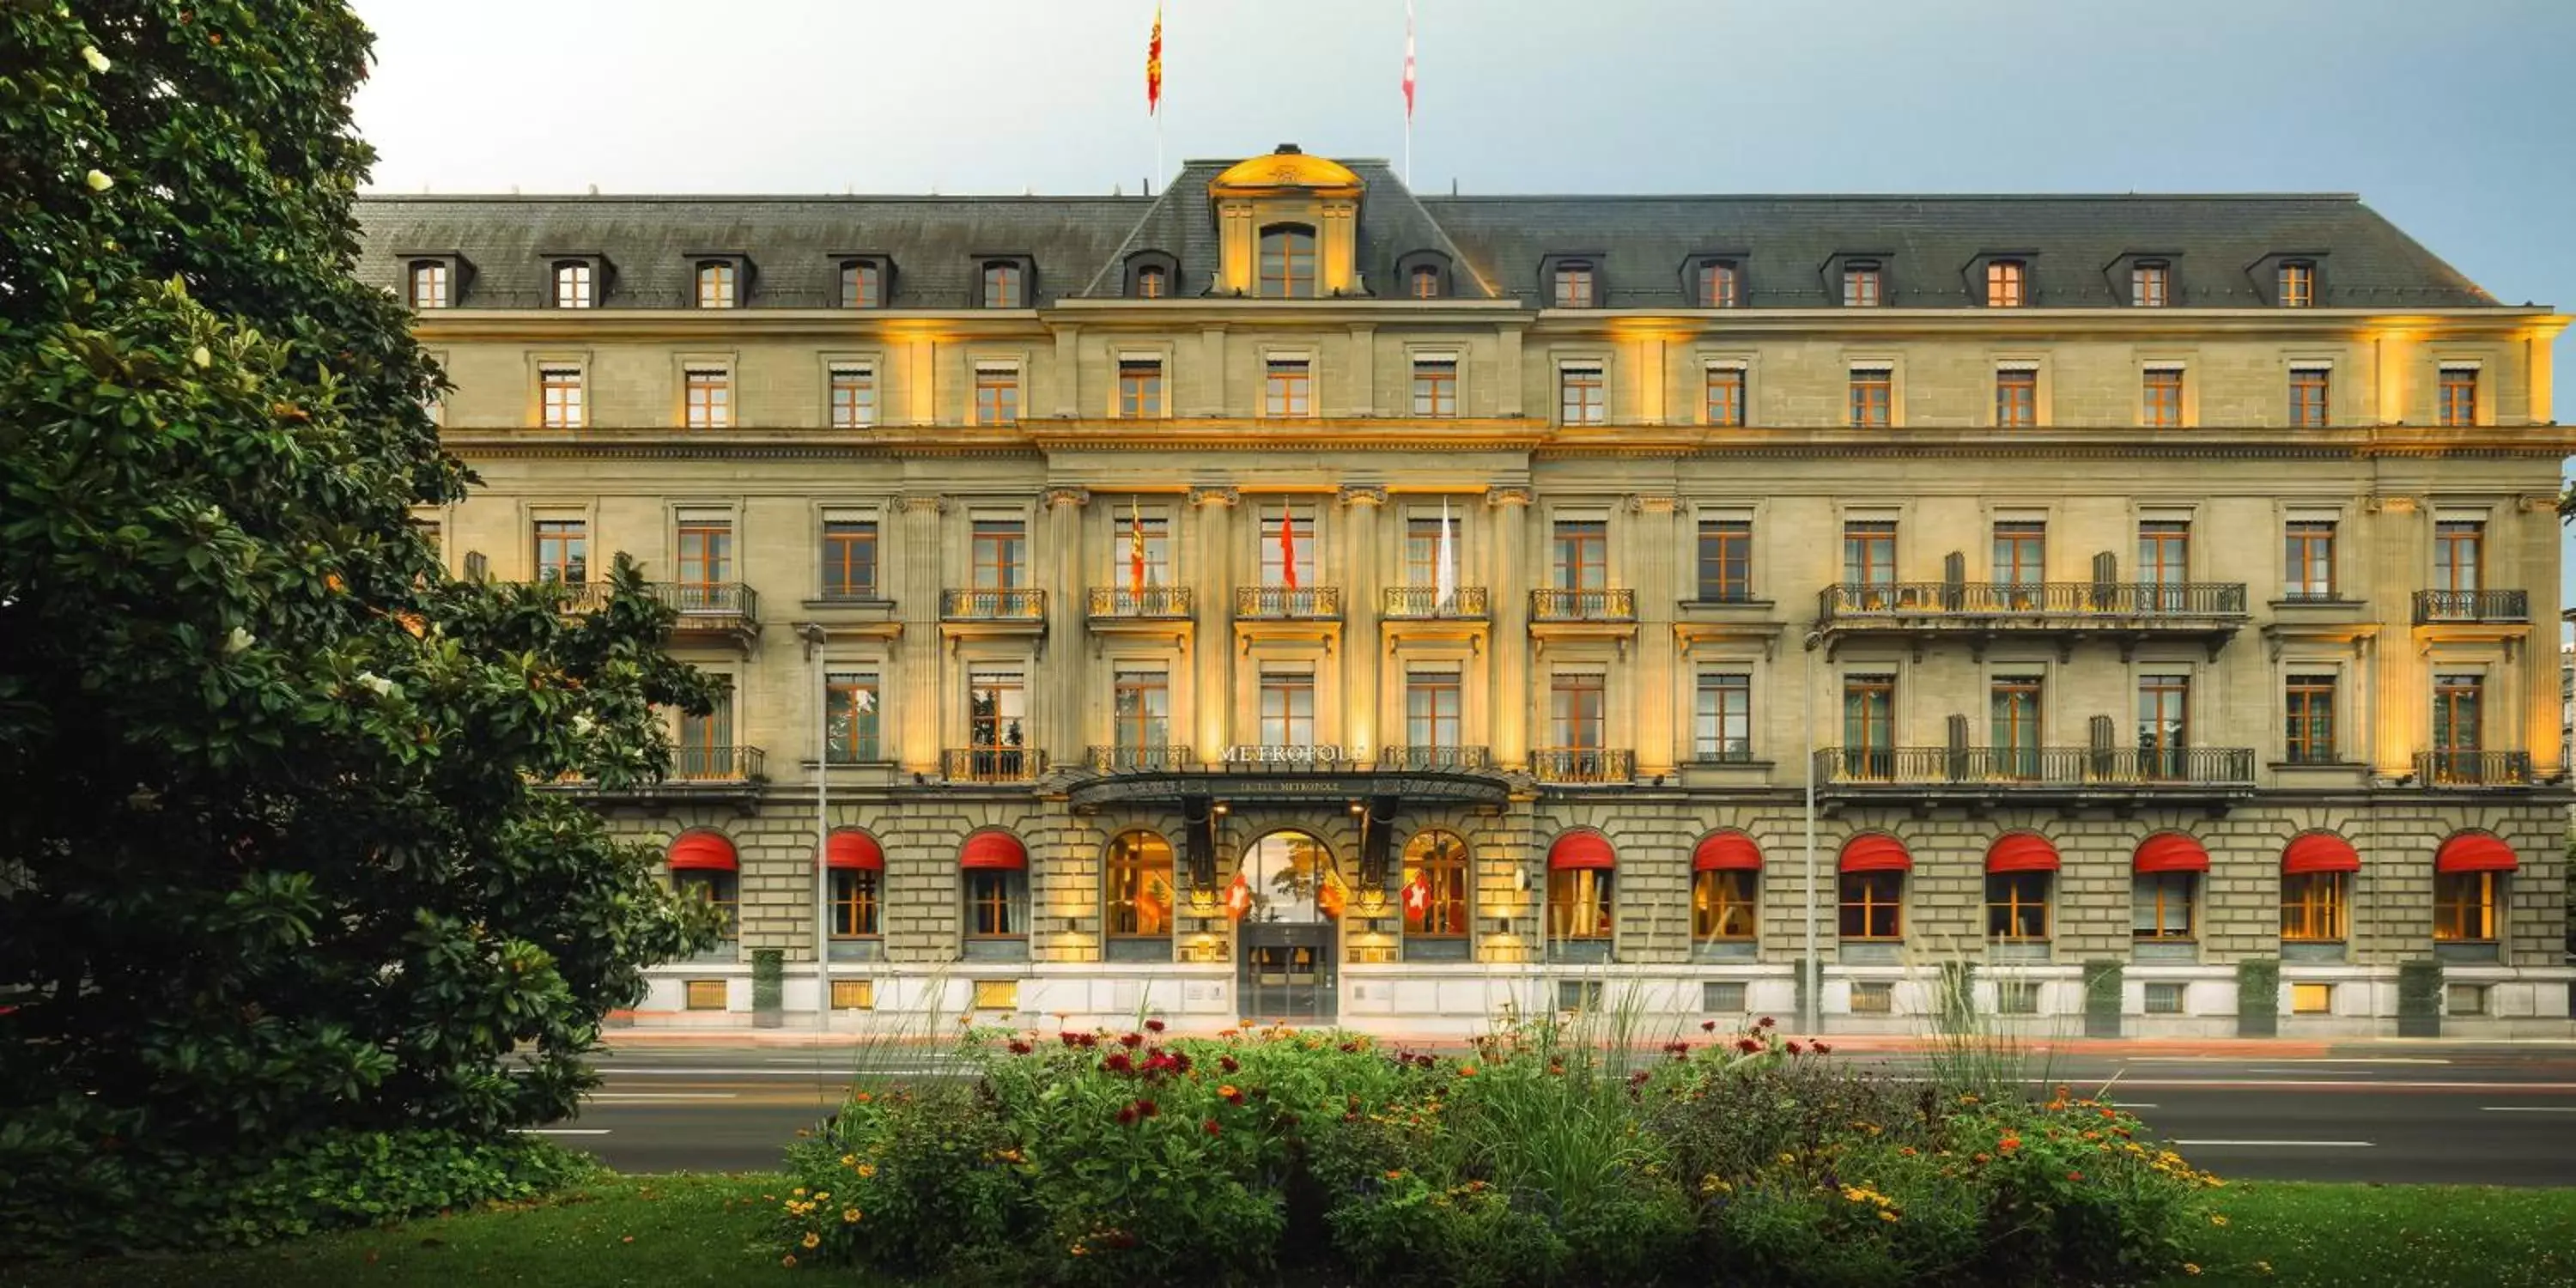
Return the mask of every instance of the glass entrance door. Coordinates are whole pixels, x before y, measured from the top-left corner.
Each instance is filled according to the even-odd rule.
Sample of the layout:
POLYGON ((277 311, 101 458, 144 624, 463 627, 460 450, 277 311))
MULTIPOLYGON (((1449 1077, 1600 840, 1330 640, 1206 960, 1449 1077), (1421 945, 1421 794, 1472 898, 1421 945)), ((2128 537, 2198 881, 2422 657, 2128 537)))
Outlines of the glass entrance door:
POLYGON ((1328 847, 1314 837, 1300 832, 1278 832, 1262 838, 1244 854, 1240 876, 1250 891, 1249 906, 1238 924, 1238 1010, 1243 1018, 1264 1023, 1327 1024, 1338 1018, 1337 919, 1350 893, 1328 847))

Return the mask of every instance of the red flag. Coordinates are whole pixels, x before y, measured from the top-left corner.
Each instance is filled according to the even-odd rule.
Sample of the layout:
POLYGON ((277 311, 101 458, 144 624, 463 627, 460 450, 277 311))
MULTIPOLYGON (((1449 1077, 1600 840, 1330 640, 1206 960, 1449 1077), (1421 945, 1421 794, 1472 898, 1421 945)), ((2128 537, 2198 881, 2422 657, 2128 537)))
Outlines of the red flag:
POLYGON ((1141 511, 1131 498, 1131 525, 1129 563, 1131 595, 1141 600, 1146 588, 1147 564, 1146 537, 1141 521, 1141 511))
POLYGON ((1158 111, 1162 82, 1162 22, 1161 7, 1158 3, 1151 32, 1146 67, 1146 84, 1150 116, 1158 111))
POLYGON ((1408 122, 1414 114, 1416 93, 1416 73, 1414 27, 1412 4, 1407 5, 1407 28, 1402 87, 1408 122))
POLYGON ((1282 561, 1283 586, 1291 591, 1299 588, 1296 560, 1297 550, 1292 511, 1284 507, 1279 537, 1282 561))

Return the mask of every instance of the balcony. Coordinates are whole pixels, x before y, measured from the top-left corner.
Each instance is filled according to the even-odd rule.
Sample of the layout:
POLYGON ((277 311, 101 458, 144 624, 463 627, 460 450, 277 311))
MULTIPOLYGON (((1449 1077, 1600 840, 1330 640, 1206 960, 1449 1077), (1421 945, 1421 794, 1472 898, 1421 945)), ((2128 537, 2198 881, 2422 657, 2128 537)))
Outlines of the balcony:
POLYGON ((602 581, 568 581, 550 577, 525 584, 545 587, 565 597, 564 612, 568 615, 577 615, 594 611, 605 606, 613 592, 613 584, 602 581))
POLYGON ((1387 586, 1382 589, 1381 617, 1391 620, 1485 619, 1488 615, 1488 597, 1486 588, 1479 586, 1453 586, 1444 599, 1437 587, 1419 586, 1387 586))
POLYGON ((672 631, 674 640, 696 637, 721 639, 746 649, 757 640, 760 630, 758 595, 750 585, 737 582, 648 582, 648 591, 678 612, 672 631))
POLYGON ((2243 583, 2027 583, 1916 582, 1912 583, 1839 583, 1819 591, 1817 623, 1830 655, 1841 641, 1862 636, 1905 638, 1912 643, 1918 657, 1925 644, 1939 638, 1967 639, 1981 659, 1986 646, 1998 638, 2056 636, 2062 653, 2079 638, 2106 638, 2122 644, 2124 656, 2143 640, 2190 640, 2205 645, 2211 656, 2248 621, 2247 589, 2243 583))
POLYGON ((1238 586, 1236 590, 1235 616, 1240 619, 1291 621, 1337 621, 1341 616, 1341 599, 1338 587, 1238 586))
POLYGON ((1950 747, 1838 748, 1818 749, 1811 768, 1821 795, 1845 798, 1996 797, 2034 795, 2089 797, 2177 796, 2191 798, 2248 796, 2254 787, 2255 755, 2253 748, 2202 747, 2161 749, 2044 747, 2023 749, 1950 747))
POLYGON ((750 746, 684 746, 674 750, 669 781, 684 783, 746 783, 765 780, 763 749, 750 746))
POLYGON ((1546 748, 1530 752, 1531 771, 1540 782, 1561 784, 1625 784, 1634 779, 1635 756, 1632 750, 1592 748, 1546 748))
POLYGON ((2501 788, 2533 786, 2535 782, 2531 756, 2527 751, 2452 751, 2421 752, 2415 756, 2415 783, 2427 787, 2480 787, 2501 788))
POLYGON ((1489 749, 1482 746, 1381 746, 1376 753, 1376 766, 1382 771, 1431 772, 1484 772, 1490 769, 1489 749))
POLYGON ((1090 587, 1087 596, 1087 616, 1094 621, 1169 621, 1190 619, 1194 613, 1191 588, 1187 586, 1149 586, 1140 590, 1120 587, 1090 587))
POLYGON ((1197 767, 1198 761, 1194 749, 1185 745, 1151 746, 1095 746, 1088 747, 1087 762, 1091 772, 1102 774, 1165 773, 1190 770, 1197 767))
POLYGON ((543 785, 548 789, 595 800, 643 801, 664 800, 729 800, 746 807, 756 801, 766 781, 764 752, 756 746, 683 746, 673 749, 669 771, 663 778, 611 790, 588 778, 568 778, 543 785))
POLYGON ((1046 614, 1046 591, 1034 588, 976 588, 972 589, 947 589, 942 592, 941 617, 944 622, 1019 622, 1042 623, 1046 614))
POLYGON ((1530 592, 1530 620, 1534 623, 1610 623, 1633 624, 1636 618, 1633 589, 1538 589, 1530 592))
POLYGON ((2412 595, 2412 621, 2417 626, 2443 624, 2528 624, 2528 592, 2520 589, 2499 590, 2418 590, 2412 595))
POLYGON ((1045 757, 1042 751, 1014 746, 994 746, 947 749, 942 754, 942 777, 950 783, 1021 783, 1033 781, 1045 771, 1045 757))

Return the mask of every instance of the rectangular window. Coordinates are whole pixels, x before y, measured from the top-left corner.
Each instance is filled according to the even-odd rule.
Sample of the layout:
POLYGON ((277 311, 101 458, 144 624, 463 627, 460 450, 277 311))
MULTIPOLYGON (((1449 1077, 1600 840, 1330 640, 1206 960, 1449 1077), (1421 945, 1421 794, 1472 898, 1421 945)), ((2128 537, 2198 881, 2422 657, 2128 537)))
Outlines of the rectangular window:
POLYGON ((684 982, 684 1009, 692 1011, 722 1011, 728 1008, 728 981, 721 979, 692 979, 684 982))
MULTIPOLYGON (((1017 870, 971 869, 965 872, 965 896, 968 908, 966 937, 976 939, 1018 939, 1026 934, 1023 912, 1026 873, 1017 870)), ((1006 1009, 1015 1005, 1016 988, 1013 981, 979 980, 974 982, 974 1002, 979 1009, 1006 1009)))
POLYGON ((2198 874, 2187 871, 2138 873, 2133 876, 2133 939, 2144 942, 2187 942, 2196 938, 2196 898, 2198 874))
POLYGON ((1858 608, 1885 609, 1892 606, 1892 589, 1896 580, 1896 548, 1897 524, 1893 521, 1847 521, 1844 526, 1844 559, 1843 582, 1860 590, 1858 608))
POLYGON ((1311 670, 1265 670, 1260 673, 1260 721, 1261 745, 1271 747, 1310 747, 1315 741, 1314 718, 1315 681, 1311 670))
POLYGON ((445 263, 432 261, 412 265, 410 277, 410 302, 415 311, 447 307, 450 303, 448 267, 445 263))
POLYGON ((831 984, 831 1004, 834 1010, 873 1010, 873 981, 864 979, 832 979, 831 984))
POLYGON ((1261 586, 1314 588, 1319 557, 1315 510, 1305 506, 1267 508, 1257 535, 1261 564, 1261 586), (1292 580, 1289 559, 1293 550, 1294 559, 1292 580))
MULTIPOLYGON (((1569 928, 1560 938, 1607 938, 1609 933, 1606 909, 1607 883, 1589 883, 1583 873, 1565 873, 1562 903, 1566 911, 1565 920, 1569 928), (1600 931, 1571 928, 1595 912, 1600 914, 1600 931)), ((1604 1000, 1603 980, 1558 980, 1556 984, 1557 1009, 1564 1012, 1587 1012, 1601 1010, 1604 1000)), ((1553 911, 1561 903, 1552 891, 1550 906, 1553 911)), ((1557 885, 1556 874, 1551 874, 1551 886, 1557 885)))
POLYGON ((1986 267, 1986 306, 1994 308, 2019 307, 2027 301, 2027 267, 2023 262, 2014 260, 1998 260, 1989 262, 1986 267))
POLYGON ((1737 672, 1703 672, 1697 678, 1693 752, 1694 759, 1704 763, 1741 762, 1751 760, 1751 680, 1748 674, 1737 672))
POLYGON ((558 264, 554 270, 554 306, 560 308, 590 308, 593 303, 593 287, 592 268, 588 263, 573 262, 558 264))
POLYGON ((1606 746, 1606 685, 1604 676, 1596 673, 1555 673, 1550 679, 1550 735, 1553 747, 1570 750, 1597 750, 1606 746))
POLYGON ((1170 745, 1168 673, 1161 668, 1116 671, 1113 678, 1113 744, 1119 751, 1152 754, 1170 745))
POLYGON ((1703 981, 1703 1011, 1718 1014, 1742 1014, 1748 1010, 1748 985, 1740 981, 1703 981))
POLYGON ((2149 520, 2138 524, 2138 576, 2149 602, 2144 606, 2151 610, 2178 611, 2185 606, 2183 586, 2188 580, 2190 525, 2189 521, 2149 520))
POLYGON ((2144 984, 2143 1011, 2147 1014, 2166 1014, 2177 1015, 2185 1013, 2185 985, 2178 982, 2149 982, 2144 984))
POLYGON ((2294 600, 2331 600, 2335 598, 2335 552, 2336 522, 2329 520, 2298 520, 2285 525, 2284 589, 2286 598, 2294 600))
POLYGON ((1008 263, 985 264, 982 274, 982 299, 984 308, 1024 308, 1024 275, 1020 265, 1008 263))
POLYGON ((970 563, 972 588, 979 590, 1017 589, 1026 585, 1027 565, 1026 523, 1016 519, 973 519, 970 525, 970 563))
POLYGON ((1559 590, 1594 591, 1606 589, 1607 525, 1606 520, 1557 520, 1551 528, 1552 588, 1559 590))
POLYGON ((829 410, 831 427, 842 429, 873 427, 878 421, 878 394, 874 369, 867 365, 835 364, 829 370, 829 410))
POLYGON ((698 308, 733 308, 737 302, 736 289, 736 269, 731 263, 711 262, 699 265, 696 276, 696 299, 698 308))
POLYGON ((2498 928, 2502 874, 2494 870, 2436 873, 2434 895, 2434 939, 2444 942, 2492 942, 2499 938, 2498 928))
POLYGON ((1567 425, 1598 425, 1606 422, 1606 392, 1602 367, 1597 364, 1569 364, 1560 368, 1560 422, 1567 425))
POLYGON ((974 396, 975 422, 984 425, 1006 425, 1016 423, 1020 416, 1020 373, 1017 365, 983 364, 978 366, 975 373, 974 396))
POLYGON ((1552 303, 1555 308, 1590 308, 1596 299, 1594 274, 1590 265, 1582 263, 1564 263, 1555 268, 1552 280, 1552 303))
POLYGON ((2332 1013, 2334 985, 2326 983, 2295 983, 2291 986, 2293 1015, 2326 1015, 2332 1013))
POLYGON ((2293 367, 2290 372, 2289 396, 2290 404, 2290 423, 2295 427, 2326 427, 2329 423, 2329 404, 2330 370, 2322 367, 2293 367))
POLYGON ((2036 405, 2037 371, 2022 369, 2003 369, 1997 371, 1995 389, 1995 413, 1997 427, 2024 428, 2036 426, 2036 405))
POLYGON ((1704 308, 1737 308, 1741 302, 1741 276, 1737 263, 1727 260, 1702 261, 1699 271, 1699 305, 1704 308))
MULTIPOLYGON (((2046 524, 2038 521, 2007 521, 1995 523, 1992 528, 1993 557, 1992 568, 1994 581, 2004 586, 2037 587, 2045 582, 2044 560, 2046 524)), ((2038 606, 2034 597, 2014 600, 2016 607, 2028 608, 2038 606)))
POLYGON ((533 522, 536 580, 578 585, 587 582, 586 539, 586 519, 544 519, 533 522))
POLYGON ((2346 936, 2348 873, 2340 871, 2284 873, 2281 879, 2282 897, 2281 939, 2290 942, 2341 942, 2346 936))
POLYGON ((1028 694, 1024 672, 1010 668, 977 668, 968 673, 968 741, 977 758, 976 777, 1006 779, 1021 777, 1019 761, 1025 747, 1028 694))
POLYGON ((1743 427, 1746 423, 1746 371, 1741 366, 1712 366, 1705 369, 1705 407, 1706 423, 1713 427, 1743 427))
POLYGON ((2039 1008, 2040 986, 2037 981, 2023 980, 1998 980, 1996 984, 1996 1014, 2036 1014, 2039 1008))
POLYGON ((1449 749, 1462 745, 1462 689, 1460 673, 1453 670, 1418 670, 1406 674, 1406 745, 1416 749, 1449 749))
POLYGON ((2435 527, 2434 558, 2434 589, 2465 597, 2481 589, 2481 569, 2485 522, 2472 520, 2437 520, 2435 527))
POLYGON ((1747 602, 1753 597, 1750 579, 1752 525, 1749 520, 1701 519, 1697 529, 1697 598, 1703 602, 1747 602))
MULTIPOLYGON (((684 714, 680 716, 673 754, 673 777, 685 781, 725 780, 738 777, 734 757, 731 693, 720 695, 707 715, 684 714)), ((734 874, 724 873, 728 881, 734 874)))
POLYGON ((2488 986, 2481 984, 2453 983, 2446 986, 2445 1014, 2459 1016, 2474 1016, 2487 1014, 2488 986))
POLYGON ((2335 725, 2337 678, 2336 674, 2291 674, 2285 682, 2285 760, 2295 764, 2332 764, 2337 760, 2335 725))
POLYGON ((1892 720, 1894 675, 1847 675, 1844 686, 1843 777, 1859 780, 1887 780, 1893 776, 1894 744, 1892 720))
POLYGON ((1839 873, 1838 937, 1848 940, 1895 940, 1903 938, 1902 901, 1903 873, 1882 870, 1839 873))
POLYGON ((2190 677, 2186 674, 2150 674, 2139 677, 2137 691, 2137 733, 2142 775, 2152 779, 2180 780, 2188 777, 2188 714, 2190 677))
POLYGON ((841 304, 847 308, 875 308, 883 306, 882 273, 879 265, 872 261, 847 261, 842 265, 840 274, 841 304))
POLYGON ((1997 942, 2044 942, 2049 937, 2049 890, 2051 873, 2043 871, 1990 872, 1985 879, 1988 938, 1997 942))
POLYGON ((1892 425, 1892 369, 1885 367, 1852 367, 1849 373, 1849 422, 1853 427, 1884 428, 1892 425))
POLYGON ((872 869, 836 868, 830 872, 830 899, 829 932, 834 939, 871 937, 879 934, 880 888, 881 872, 872 869))
POLYGON ((1692 935, 1700 942, 1721 941, 1748 942, 1756 937, 1758 918, 1758 892, 1759 872, 1739 869, 1695 871, 1692 882, 1692 935))
POLYGON ((1270 359, 1266 365, 1264 416, 1276 418, 1302 418, 1312 415, 1311 386, 1311 363, 1304 359, 1270 359))
POLYGON ((729 370, 721 368, 692 368, 684 370, 684 402, 686 427, 694 429, 726 428, 731 422, 729 370))
POLYGON ((2477 405, 2479 369, 2475 367, 2445 365, 2439 369, 2438 424, 2457 428, 2477 424, 2477 405))
POLYGON ((2144 426, 2152 428, 2178 428, 2183 426, 2183 399, 2185 370, 2180 367, 2150 367, 2143 372, 2142 418, 2144 426))
POLYGON ((2433 695, 2433 729, 2434 774, 2437 781, 2473 783, 2484 781, 2482 713, 2483 675, 2440 672, 2435 677, 2433 695))
POLYGON ((1853 981, 1849 987, 1849 1012, 1853 1014, 1885 1015, 1893 1012, 1893 984, 1887 981, 1853 981))
POLYGON ((2172 302, 2172 282, 2170 265, 2163 262, 2141 262, 2133 265, 2131 276, 2132 305, 2138 307, 2166 307, 2172 302))
POLYGON ((1880 266, 1873 262, 1856 262, 1846 266, 1843 273, 1842 304, 1847 307, 1875 307, 1883 301, 1883 280, 1880 266))
MULTIPOLYGON (((732 523, 726 519, 684 519, 676 525, 678 581, 685 591, 692 589, 702 591, 732 581, 732 523)), ((703 596, 692 597, 684 593, 682 607, 703 606, 703 596)))
POLYGON ((1999 677, 1990 682, 1990 741, 1997 776, 2018 779, 2036 779, 2040 773, 2042 680, 2037 676, 1999 677))
POLYGON ((1164 384, 1162 362, 1155 358, 1121 358, 1118 370, 1118 416, 1131 419, 1158 418, 1164 414, 1164 384))
POLYGON ((1171 566, 1170 518, 1162 513, 1145 514, 1139 509, 1112 518, 1114 525, 1110 576, 1112 585, 1123 591, 1131 589, 1135 580, 1134 557, 1137 535, 1141 532, 1145 559, 1143 581, 1146 587, 1166 587, 1174 584, 1171 566))
POLYGON ((1018 980, 974 980, 972 991, 973 1008, 977 1010, 991 1010, 1012 1011, 1018 1009, 1018 980))
POLYGON ((1458 414, 1458 365, 1455 358, 1424 358, 1416 358, 1413 364, 1412 409, 1413 416, 1425 418, 1452 418, 1458 414))
POLYGON ((880 687, 877 671, 843 670, 826 673, 826 720, 828 735, 828 762, 835 764, 873 763, 883 759, 879 737, 880 687))
POLYGON ((2313 265, 2302 262, 2282 263, 2278 273, 2278 305, 2282 307, 2310 307, 2314 302, 2315 270, 2313 265))
MULTIPOLYGON (((1406 522, 1403 586, 1431 589, 1438 586, 1440 575, 1440 540, 1443 520, 1439 517, 1409 516, 1406 522)), ((1450 555, 1453 569, 1464 564, 1463 535, 1460 516, 1452 515, 1447 518, 1450 555)))
POLYGON ((874 599, 878 593, 878 524, 872 520, 828 519, 823 524, 820 558, 821 568, 820 597, 831 600, 874 599))
POLYGON ((540 367, 540 376, 542 427, 552 429, 577 429, 585 426, 585 406, 583 372, 577 366, 540 367))

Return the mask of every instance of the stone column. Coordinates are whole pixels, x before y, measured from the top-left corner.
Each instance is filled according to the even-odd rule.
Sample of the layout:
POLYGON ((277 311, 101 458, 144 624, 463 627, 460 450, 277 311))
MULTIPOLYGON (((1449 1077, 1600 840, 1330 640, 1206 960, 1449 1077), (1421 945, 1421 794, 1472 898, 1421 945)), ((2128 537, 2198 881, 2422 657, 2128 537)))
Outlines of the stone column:
POLYGON ((1675 558, 1680 543, 1674 530, 1678 499, 1670 495, 1639 495, 1630 497, 1633 527, 1626 545, 1637 608, 1638 637, 1634 646, 1633 691, 1637 768, 1639 775, 1674 773, 1676 754, 1676 717, 1675 648, 1672 628, 1677 609, 1675 558))
POLYGON ((1084 754, 1085 734, 1081 697, 1087 689, 1080 674, 1085 589, 1092 565, 1085 547, 1082 516, 1091 494, 1084 488, 1055 486, 1044 493, 1046 537, 1043 553, 1032 559, 1039 571, 1032 583, 1046 589, 1046 635, 1038 642, 1032 680, 1039 686, 1039 700, 1032 713, 1036 723, 1029 743, 1044 752, 1050 766, 1072 765, 1084 754))
POLYGON ((948 716, 941 685, 943 643, 939 628, 943 568, 942 517, 950 506, 945 497, 914 493, 900 498, 902 579, 896 595, 904 629, 897 651, 897 677, 890 687, 896 698, 893 739, 901 768, 918 773, 937 773, 948 716))
POLYGON ((1232 624, 1234 600, 1232 562, 1232 510, 1239 500, 1238 490, 1230 486, 1192 487, 1190 494, 1193 529, 1190 552, 1196 596, 1195 682, 1192 693, 1196 720, 1195 749, 1204 760, 1214 764, 1223 754, 1229 739, 1233 686, 1232 624))
POLYGON ((1349 326, 1351 348, 1342 414, 1356 418, 1376 416, 1374 365, 1374 324, 1356 323, 1349 326))
POLYGON ((1526 485, 1489 487, 1486 498, 1492 534, 1489 543, 1489 604, 1492 615, 1492 683, 1488 713, 1490 750, 1498 768, 1519 769, 1526 767, 1532 740, 1528 729, 1534 704, 1527 632, 1528 593, 1533 585, 1526 567, 1532 492, 1526 485))
POLYGON ((1339 581, 1343 588, 1344 634, 1342 662, 1345 696, 1339 742, 1356 758, 1364 746, 1370 755, 1390 740, 1383 727, 1379 699, 1383 652, 1379 641, 1380 515, 1388 496, 1383 485, 1344 485, 1338 495, 1345 511, 1345 538, 1339 545, 1339 581))

